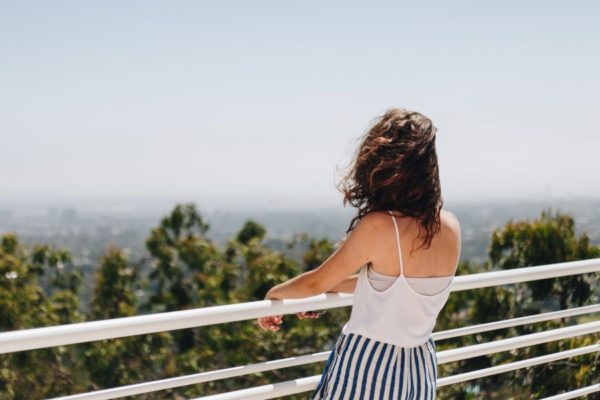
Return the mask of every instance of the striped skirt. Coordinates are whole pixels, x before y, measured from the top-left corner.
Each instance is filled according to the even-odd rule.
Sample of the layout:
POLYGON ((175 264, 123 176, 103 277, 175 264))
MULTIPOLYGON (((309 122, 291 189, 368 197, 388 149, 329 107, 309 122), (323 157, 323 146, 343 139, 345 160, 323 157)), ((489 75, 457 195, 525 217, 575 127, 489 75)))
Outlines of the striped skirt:
POLYGON ((378 341, 356 333, 342 334, 339 337, 326 363, 321 379, 311 397, 312 400, 331 399, 350 400, 363 399, 402 400, 406 399, 423 400, 434 400, 436 395, 437 365, 436 348, 432 337, 424 344, 414 347, 404 347, 378 341))

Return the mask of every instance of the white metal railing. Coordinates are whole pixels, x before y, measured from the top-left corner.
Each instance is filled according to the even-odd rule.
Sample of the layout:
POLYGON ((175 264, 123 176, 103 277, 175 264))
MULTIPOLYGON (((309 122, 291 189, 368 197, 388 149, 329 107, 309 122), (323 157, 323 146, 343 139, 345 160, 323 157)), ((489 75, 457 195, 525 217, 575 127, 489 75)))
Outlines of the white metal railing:
MULTIPOLYGON (((113 319, 0 333, 0 354, 28 350, 137 335, 253 319, 264 316, 347 306, 352 304, 353 294, 328 293, 303 299, 267 300, 140 316, 113 319)), ((328 351, 310 355, 238 367, 104 390, 65 397, 71 399, 109 399, 131 394, 146 393, 163 389, 247 374, 272 369, 268 363, 278 364, 278 368, 327 360, 328 351)), ((600 271, 600 259, 595 259, 480 273, 455 277, 451 291, 465 290, 600 271)), ((438 363, 448 362, 511 349, 600 331, 600 320, 589 323, 459 348, 438 352, 438 363)), ((434 340, 437 340, 528 323, 594 312, 598 311, 599 304, 573 309, 517 318, 433 333, 434 340)), ((314 376, 297 380, 205 397, 204 399, 224 399, 245 398, 267 399, 314 389, 320 376, 314 376), (245 397, 236 397, 240 392, 245 392, 245 397)), ((438 385, 446 379, 453 377, 438 378, 438 385)))
POLYGON ((503 364, 474 371, 454 375, 437 379, 437 387, 449 385, 467 381, 487 376, 494 375, 519 369, 547 363, 572 357, 596 352, 600 352, 600 344, 596 344, 577 348, 531 358, 503 364))
POLYGON ((593 313, 600 311, 600 304, 585 306, 568 309, 532 315, 485 323, 441 331, 432 333, 434 340, 440 340, 463 336, 478 333, 495 330, 524 325, 526 324, 540 322, 562 318, 593 313))
MULTIPOLYGON (((328 293, 302 299, 267 300, 217 306, 197 309, 121 318, 47 327, 0 333, 0 354, 5 353, 123 337, 246 320, 277 314, 286 314, 312 310, 342 307, 352 305, 353 294, 328 293)), ((454 277, 451 291, 459 291, 508 284, 600 271, 600 259, 589 260, 577 261, 499 271, 487 272, 454 277)))
MULTIPOLYGON (((279 369, 326 360, 331 351, 327 351, 308 355, 219 370, 162 380, 69 396, 59 398, 65 400, 113 399, 126 396, 151 392, 176 387, 235 377, 252 373, 279 369)), ((510 338, 448 350, 440 351, 436 353, 438 365, 503 351, 507 351, 547 342, 593 333, 600 332, 600 321, 588 323, 510 338)), ((600 350, 600 344, 595 344, 577 349, 521 361, 496 367, 438 379, 437 386, 443 386, 448 384, 462 382, 468 380, 551 361, 551 356, 559 357, 555 359, 567 358, 600 350), (516 367, 508 368, 513 363, 516 367)), ((207 396, 211 399, 246 399, 258 392, 264 395, 268 393, 273 397, 279 397, 283 394, 279 390, 293 384, 287 382, 280 384, 241 390, 221 395, 207 396)), ((309 390, 315 389, 320 376, 318 375, 309 380, 304 381, 309 390)))
MULTIPOLYGON (((495 353, 577 336, 592 333, 600 332, 600 320, 588 323, 515 337, 497 340, 492 342, 472 345, 454 349, 437 352, 438 365, 451 362, 495 353)), ((267 385, 220 394, 197 398, 194 400, 232 400, 267 399, 314 390, 320 379, 320 374, 311 377, 279 383, 274 385, 267 385)), ((450 384, 443 381, 453 379, 456 383, 480 377, 477 373, 484 373, 488 375, 503 372, 498 367, 498 372, 486 370, 472 371, 470 375, 464 374, 437 379, 437 387, 450 384)), ((587 346, 586 353, 600 350, 600 344, 593 346, 587 346)), ((522 361, 523 365, 517 368, 521 368, 528 363, 536 364, 536 359, 530 359, 522 361)), ((567 353, 558 358, 565 358, 574 356, 567 353)), ((511 368, 504 365, 500 367, 511 368)), ((553 356, 559 356, 556 352, 553 356)))
MULTIPOLYGON (((329 357, 330 351, 305 355, 229 368, 177 377, 124 386, 65 397, 60 398, 64 400, 71 400, 112 399, 126 396, 146 393, 178 387, 241 376, 259 372, 275 370, 324 361, 329 357)), ((509 319, 501 321, 474 325, 464 328, 458 328, 432 333, 434 341, 505 328, 578 315, 595 313, 600 311, 600 304, 569 309, 509 319)), ((451 361, 445 361, 445 351, 437 352, 438 364, 451 361)), ((439 382, 444 380, 438 379, 438 386, 440 386, 439 382)))
POLYGON ((598 392, 600 392, 600 382, 586 387, 557 395, 545 398, 541 400, 564 400, 571 399, 598 392))

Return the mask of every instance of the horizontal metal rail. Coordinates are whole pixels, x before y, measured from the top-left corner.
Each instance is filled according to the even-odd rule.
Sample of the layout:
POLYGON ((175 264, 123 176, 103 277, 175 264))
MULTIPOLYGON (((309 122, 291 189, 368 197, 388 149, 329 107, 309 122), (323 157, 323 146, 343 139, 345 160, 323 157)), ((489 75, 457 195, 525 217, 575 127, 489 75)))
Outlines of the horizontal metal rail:
POLYGON ((583 388, 563 393, 542 399, 543 400, 564 400, 577 398, 589 394, 600 392, 600 382, 583 388))
MULTIPOLYGON (((328 358, 330 351, 316 353, 247 365, 228 368, 147 382, 79 394, 59 398, 63 400, 101 400, 112 399, 126 396, 146 393, 178 387, 202 383, 246 375, 254 373, 274 370, 324 361, 328 358)), ((515 318, 502 321, 475 325, 470 327, 447 330, 433 333, 432 337, 436 342, 441 336, 443 339, 510 327, 559 318, 584 314, 588 314, 600 311, 600 304, 515 318)))
POLYGON ((259 317, 278 314, 294 313, 307 310, 326 309, 351 305, 353 295, 341 293, 328 293, 303 299, 277 300, 267 300, 217 306, 195 309, 87 322, 31 329, 0 333, 0 354, 6 353, 65 345, 153 333, 254 319, 259 317))
POLYGON ((579 315, 595 313, 600 311, 600 304, 579 307, 537 314, 480 324, 446 330, 432 333, 432 337, 436 341, 478 333, 508 328, 533 323, 540 322, 579 315))
POLYGON ((317 353, 258 363, 193 374, 184 376, 153 381, 84 393, 54 398, 51 400, 105 400, 147 393, 179 387, 236 377, 247 375, 254 373, 275 370, 319 362, 326 361, 331 351, 327 351, 317 353))
MULTIPOLYGON (((312 391, 316 388, 321 377, 320 375, 316 375, 310 377, 288 381, 270 385, 267 385, 220 394, 201 397, 193 400, 259 400, 270 399, 278 397, 312 391)), ((493 375, 531 366, 576 356, 600 351, 600 344, 598 344, 560 352, 519 361, 461 374, 440 378, 437 381, 437 388, 443 386, 475 379, 485 376, 493 375)), ((572 392, 564 393, 558 396, 571 395, 574 397, 559 397, 555 396, 544 399, 545 400, 570 399, 594 392, 600 390, 600 384, 576 390, 572 392)))
POLYGON ((320 375, 317 375, 309 377, 301 378, 274 384, 271 384, 214 395, 200 397, 192 400, 259 400, 276 398, 306 392, 312 391, 316 388, 321 377, 320 375))
MULTIPOLYGON (((453 349, 437 352, 438 365, 441 364, 519 348, 592 333, 600 332, 600 320, 588 323, 510 338, 453 349)), ((315 376, 284 382, 245 389, 209 396, 200 397, 194 400, 231 400, 235 399, 256 400, 268 399, 314 390, 320 379, 320 374, 315 376)))
POLYGON ((600 352, 600 343, 582 347, 549 354, 532 358, 517 361, 477 370, 445 377, 437 379, 437 387, 455 384, 488 376, 494 375, 519 369, 547 363, 590 353, 600 352))
MULTIPOLYGON (((287 314, 311 310, 335 308, 351 305, 354 295, 341 293, 327 293, 302 299, 267 300, 225 305, 196 309, 88 322, 15 331, 0 333, 0 354, 79 343, 138 335, 252 319, 277 314, 287 314)), ((600 271, 600 258, 498 271, 486 272, 455 277, 450 291, 465 290, 566 276, 600 271)))
POLYGON ((453 285, 453 291, 458 290, 465 290, 531 281, 540 280, 600 271, 600 258, 550 264, 538 266, 531 266, 506 270, 502 270, 473 274, 458 276, 456 278, 462 278, 459 285, 453 285))
POLYGON ((459 348, 446 350, 438 354, 438 363, 441 364, 460 360, 514 349, 577 336, 600 332, 600 320, 541 332, 508 338, 486 343, 481 343, 459 348))

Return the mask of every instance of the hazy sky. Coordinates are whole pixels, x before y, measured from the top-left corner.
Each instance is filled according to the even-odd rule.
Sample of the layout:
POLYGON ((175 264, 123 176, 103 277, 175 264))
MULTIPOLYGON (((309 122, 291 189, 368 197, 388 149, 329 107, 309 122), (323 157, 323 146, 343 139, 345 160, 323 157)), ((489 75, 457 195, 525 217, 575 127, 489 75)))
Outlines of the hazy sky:
POLYGON ((531 197, 600 196, 600 131, 597 120, 600 104, 600 1, 407 2, 347 1, 0 1, 0 182, 3 201, 59 199, 189 199, 208 202, 253 200, 339 204, 341 197, 334 185, 370 121, 388 108, 398 106, 414 109, 432 118, 439 129, 437 143, 444 199, 448 200, 531 197))

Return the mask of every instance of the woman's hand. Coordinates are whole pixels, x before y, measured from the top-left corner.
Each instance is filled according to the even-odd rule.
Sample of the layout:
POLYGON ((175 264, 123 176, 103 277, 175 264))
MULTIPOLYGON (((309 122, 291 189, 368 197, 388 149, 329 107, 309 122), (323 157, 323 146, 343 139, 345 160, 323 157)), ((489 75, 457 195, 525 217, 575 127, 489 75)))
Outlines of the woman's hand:
MULTIPOLYGON (((280 330, 280 325, 283 321, 282 322, 283 315, 277 315, 273 316, 263 317, 257 319, 258 323, 260 327, 266 330, 276 331, 280 330)), ((295 313, 299 319, 308 319, 306 318, 314 319, 318 318, 327 311, 309 311, 305 312, 301 312, 295 313)))
POLYGON ((308 311, 306 312, 300 312, 296 313, 297 317, 300 319, 313 318, 311 319, 320 318, 318 317, 327 311, 308 311))
MULTIPOLYGON (((272 315, 274 316, 261 317, 257 319, 257 321, 260 327, 265 330, 276 331, 280 329, 280 325, 283 321, 283 315, 272 315)), ((265 296, 265 300, 276 300, 276 298, 270 294, 270 290, 265 296)))
POLYGON ((274 315, 276 316, 271 316, 258 318, 258 323, 261 328, 265 330, 277 331, 281 328, 279 326, 282 322, 283 315, 274 315))

